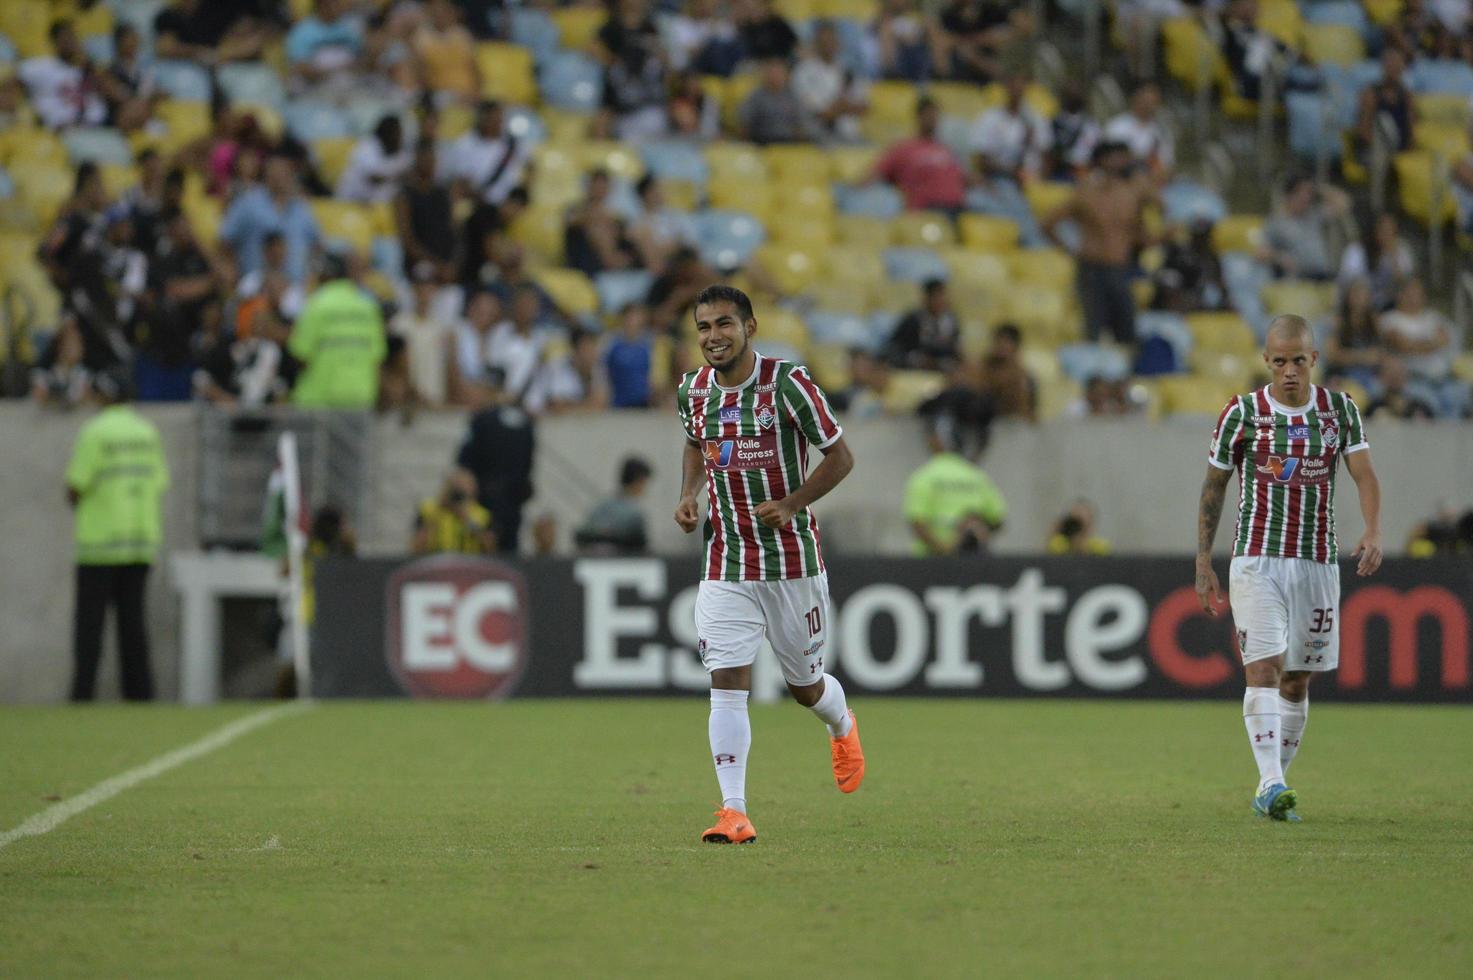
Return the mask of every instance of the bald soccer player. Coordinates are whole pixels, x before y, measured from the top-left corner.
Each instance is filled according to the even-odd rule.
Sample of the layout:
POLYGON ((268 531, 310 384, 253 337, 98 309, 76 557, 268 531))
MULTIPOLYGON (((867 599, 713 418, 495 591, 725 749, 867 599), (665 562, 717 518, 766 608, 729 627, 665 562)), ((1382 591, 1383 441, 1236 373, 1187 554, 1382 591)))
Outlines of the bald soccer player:
POLYGON ((1210 558, 1229 478, 1235 468, 1239 473, 1239 500, 1228 593, 1246 684, 1243 711, 1249 742, 1260 774, 1251 809, 1259 816, 1298 822, 1297 794, 1286 785, 1286 773, 1301 744, 1307 722, 1309 681, 1314 674, 1338 667, 1340 590, 1334 504, 1335 474, 1341 457, 1356 485, 1365 530, 1354 552, 1359 576, 1371 576, 1381 564, 1380 490, 1357 406, 1348 395, 1311 384, 1309 377, 1318 357, 1311 331, 1303 317, 1282 314, 1271 321, 1263 355, 1273 381, 1266 387, 1232 399, 1220 414, 1209 449, 1208 468, 1201 493, 1196 561, 1196 590, 1204 610, 1215 617, 1223 605, 1223 593, 1210 558))

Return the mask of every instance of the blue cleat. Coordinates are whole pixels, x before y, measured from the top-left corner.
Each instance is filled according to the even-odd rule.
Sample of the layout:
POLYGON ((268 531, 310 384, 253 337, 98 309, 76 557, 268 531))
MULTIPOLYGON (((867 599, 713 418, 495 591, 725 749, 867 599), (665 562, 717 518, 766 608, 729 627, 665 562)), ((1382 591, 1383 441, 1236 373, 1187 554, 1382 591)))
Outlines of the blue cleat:
POLYGON ((1287 813, 1285 817, 1286 822, 1302 822, 1302 819, 1296 809, 1290 809, 1287 813))
POLYGON ((1297 793, 1280 783, 1270 786, 1254 798, 1252 807, 1255 814, 1268 817, 1273 820, 1282 821, 1299 820, 1293 811, 1297 801, 1297 793))

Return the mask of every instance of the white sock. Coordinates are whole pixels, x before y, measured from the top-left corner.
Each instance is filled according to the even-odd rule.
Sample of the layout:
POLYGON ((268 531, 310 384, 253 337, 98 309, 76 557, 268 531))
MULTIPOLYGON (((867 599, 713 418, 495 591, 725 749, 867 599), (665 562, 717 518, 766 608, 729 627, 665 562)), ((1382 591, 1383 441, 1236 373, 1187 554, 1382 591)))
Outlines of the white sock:
POLYGON ((711 706, 708 727, 709 740, 724 807, 746 814, 745 785, 747 762, 751 741, 747 691, 712 689, 711 694, 711 706))
POLYGON ((1285 699, 1281 696, 1279 700, 1281 733, 1280 750, 1281 769, 1285 775, 1300 746, 1307 723, 1308 700, 1307 693, 1303 700, 1296 702, 1285 699))
POLYGON ((841 738, 848 734, 852 725, 843 688, 837 679, 825 673, 822 678, 824 685, 823 694, 810 709, 827 725, 829 733, 833 738, 841 738))
POLYGON ((1245 692, 1243 708, 1245 726, 1260 774, 1259 792, 1271 785, 1284 782, 1280 759, 1280 723, 1279 696, 1277 688, 1259 687, 1248 687, 1245 692))

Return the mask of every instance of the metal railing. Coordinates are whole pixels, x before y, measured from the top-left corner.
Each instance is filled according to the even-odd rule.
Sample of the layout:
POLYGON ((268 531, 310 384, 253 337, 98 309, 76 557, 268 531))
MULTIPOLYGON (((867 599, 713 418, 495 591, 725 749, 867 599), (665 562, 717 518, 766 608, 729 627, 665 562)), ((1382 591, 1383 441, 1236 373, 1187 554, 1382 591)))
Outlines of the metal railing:
POLYGON ((339 506, 352 525, 365 528, 369 514, 369 488, 370 457, 373 447, 372 415, 362 412, 306 411, 283 408, 251 410, 226 410, 202 404, 200 412, 199 531, 203 546, 248 549, 258 547, 269 479, 277 463, 277 442, 284 430, 297 434, 304 498, 313 508, 329 503, 339 506))

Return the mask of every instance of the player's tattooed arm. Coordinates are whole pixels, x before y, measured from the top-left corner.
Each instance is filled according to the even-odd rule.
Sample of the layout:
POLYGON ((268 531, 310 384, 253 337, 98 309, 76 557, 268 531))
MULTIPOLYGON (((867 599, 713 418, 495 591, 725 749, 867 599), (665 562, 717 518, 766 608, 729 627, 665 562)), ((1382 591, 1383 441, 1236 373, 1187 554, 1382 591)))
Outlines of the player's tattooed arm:
POLYGON ((1198 538, 1196 561, 1195 588, 1204 611, 1214 615, 1222 602, 1222 590, 1211 561, 1211 552, 1220 520, 1228 481, 1233 471, 1209 465, 1202 487, 1199 505, 1198 538))

